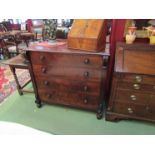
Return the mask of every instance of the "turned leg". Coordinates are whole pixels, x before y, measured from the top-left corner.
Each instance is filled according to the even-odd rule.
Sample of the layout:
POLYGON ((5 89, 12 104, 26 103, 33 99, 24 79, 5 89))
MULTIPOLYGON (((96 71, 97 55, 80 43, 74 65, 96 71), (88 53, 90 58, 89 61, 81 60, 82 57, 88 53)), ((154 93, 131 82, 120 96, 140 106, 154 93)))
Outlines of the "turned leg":
POLYGON ((102 102, 99 106, 99 107, 96 114, 97 119, 101 119, 103 116, 103 106, 102 102))
POLYGON ((42 107, 41 100, 38 98, 36 98, 35 102, 38 108, 41 108, 42 107))
POLYGON ((19 83, 18 78, 16 74, 16 71, 14 67, 10 65, 10 68, 12 72, 16 82, 18 93, 19 91, 19 95, 23 95, 22 89, 19 83))
POLYGON ((28 39, 25 39, 26 46, 28 47, 29 43, 28 39))

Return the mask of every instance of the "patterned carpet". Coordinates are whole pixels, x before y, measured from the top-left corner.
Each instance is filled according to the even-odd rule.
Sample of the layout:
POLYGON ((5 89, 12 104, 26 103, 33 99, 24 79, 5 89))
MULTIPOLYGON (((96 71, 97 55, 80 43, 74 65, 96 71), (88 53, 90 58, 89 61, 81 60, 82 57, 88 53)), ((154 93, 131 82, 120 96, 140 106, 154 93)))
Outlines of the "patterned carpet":
MULTIPOLYGON (((9 67, 10 66, 0 64, 0 103, 7 97, 11 94, 16 90, 16 83, 12 73, 9 67)), ((18 69, 16 70, 19 81, 19 83, 23 85, 23 84, 27 82, 30 78, 29 72, 26 70, 20 69, 18 69)))

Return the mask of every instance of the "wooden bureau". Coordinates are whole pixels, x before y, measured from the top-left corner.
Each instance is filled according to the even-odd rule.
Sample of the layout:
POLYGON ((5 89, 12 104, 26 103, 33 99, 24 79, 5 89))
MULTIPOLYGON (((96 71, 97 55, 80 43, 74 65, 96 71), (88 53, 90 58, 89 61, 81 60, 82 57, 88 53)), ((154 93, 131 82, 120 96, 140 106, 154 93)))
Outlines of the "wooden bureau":
POLYGON ((113 78, 111 91, 109 103, 108 108, 106 114, 106 120, 110 120, 110 121, 122 119, 134 119, 145 120, 155 122, 155 45, 151 45, 147 44, 139 43, 128 45, 124 43, 117 43, 115 61, 115 65, 113 78))
POLYGON ((87 52, 99 52, 105 49, 106 42, 107 26, 107 20, 103 19, 74 19, 71 30, 69 31, 67 40, 68 42, 68 48, 75 49, 84 50, 87 52))
POLYGON ((104 86, 106 75, 107 62, 109 54, 105 53, 91 53, 78 50, 68 49, 66 45, 58 47, 48 47, 48 48, 41 46, 36 45, 34 46, 30 46, 27 50, 27 55, 30 61, 33 79, 35 90, 36 102, 38 107, 41 107, 41 102, 43 102, 51 104, 64 105, 68 106, 97 112, 97 117, 100 118, 102 117, 102 107, 104 96, 104 90, 105 90, 104 86))

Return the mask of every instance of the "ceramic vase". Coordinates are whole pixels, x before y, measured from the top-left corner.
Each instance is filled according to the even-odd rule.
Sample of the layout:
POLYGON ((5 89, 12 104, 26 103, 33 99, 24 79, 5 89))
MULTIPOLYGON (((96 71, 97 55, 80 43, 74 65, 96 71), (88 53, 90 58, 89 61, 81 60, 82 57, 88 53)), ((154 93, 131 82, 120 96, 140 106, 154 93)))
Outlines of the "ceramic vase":
POLYGON ((131 44, 135 41, 136 35, 134 34, 126 34, 126 44, 131 44))

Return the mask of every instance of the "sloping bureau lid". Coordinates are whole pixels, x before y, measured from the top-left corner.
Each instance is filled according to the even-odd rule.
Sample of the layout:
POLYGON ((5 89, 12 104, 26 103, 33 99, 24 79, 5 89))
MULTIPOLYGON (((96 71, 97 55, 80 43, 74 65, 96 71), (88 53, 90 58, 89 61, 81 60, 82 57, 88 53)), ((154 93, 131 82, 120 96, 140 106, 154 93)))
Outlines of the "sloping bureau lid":
POLYGON ((117 43, 115 59, 115 71, 118 72, 133 73, 142 74, 146 74, 155 75, 155 45, 150 45, 146 43, 137 43, 129 45, 124 43, 117 43))
POLYGON ((84 38, 97 39, 99 37, 102 27, 103 29, 104 20, 102 19, 75 19, 73 23, 72 27, 68 35, 68 37, 79 38, 84 38))

